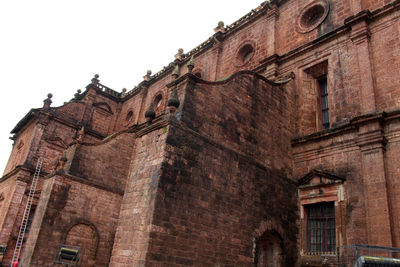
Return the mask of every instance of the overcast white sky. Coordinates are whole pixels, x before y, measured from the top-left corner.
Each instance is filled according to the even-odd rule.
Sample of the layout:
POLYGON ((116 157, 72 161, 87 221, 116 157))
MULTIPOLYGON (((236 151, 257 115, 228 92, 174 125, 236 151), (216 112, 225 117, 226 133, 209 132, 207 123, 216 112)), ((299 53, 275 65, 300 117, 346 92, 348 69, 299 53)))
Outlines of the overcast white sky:
POLYGON ((215 27, 220 20, 230 24, 260 4, 263 0, 204 0, 200 1, 182 0, 158 1, 112 0, 25 0, 7 1, 0 1, 0 77, 1 99, 0 112, 1 116, 0 139, 0 176, 4 169, 12 147, 12 141, 8 139, 9 133, 21 118, 32 108, 41 107, 48 93, 53 93, 53 106, 57 106, 72 98, 77 89, 84 89, 96 72, 100 75, 100 83, 120 92, 124 87, 130 89, 141 81, 148 68, 155 73, 172 61, 179 47, 188 52, 212 35, 215 27))

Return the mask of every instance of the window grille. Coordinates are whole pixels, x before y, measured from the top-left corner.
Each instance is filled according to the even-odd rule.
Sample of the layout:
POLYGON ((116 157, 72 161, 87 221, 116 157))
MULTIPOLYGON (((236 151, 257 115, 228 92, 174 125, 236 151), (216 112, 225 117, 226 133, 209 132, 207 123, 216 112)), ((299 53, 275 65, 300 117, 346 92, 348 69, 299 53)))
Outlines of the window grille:
POLYGON ((319 87, 320 91, 321 107, 321 114, 323 129, 327 129, 330 128, 329 106, 328 99, 328 92, 327 79, 325 78, 318 80, 319 87))
POLYGON ((324 202, 305 206, 307 214, 307 251, 312 253, 335 252, 336 250, 336 240, 335 225, 334 202, 324 202))

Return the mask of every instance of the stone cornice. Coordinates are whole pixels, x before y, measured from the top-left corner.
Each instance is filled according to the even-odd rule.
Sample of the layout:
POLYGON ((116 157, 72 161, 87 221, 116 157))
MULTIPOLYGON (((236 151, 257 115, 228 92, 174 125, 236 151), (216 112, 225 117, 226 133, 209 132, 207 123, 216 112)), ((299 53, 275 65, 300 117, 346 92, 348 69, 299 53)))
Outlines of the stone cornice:
POLYGON ((40 109, 36 109, 38 108, 34 109, 31 109, 17 124, 11 131, 10 133, 13 134, 17 134, 32 118, 37 117, 40 109))
MULTIPOLYGON (((300 145, 308 142, 326 139, 338 135, 350 132, 355 132, 360 127, 367 124, 376 123, 383 125, 382 127, 391 120, 400 119, 400 110, 397 110, 389 112, 381 112, 362 115, 354 118, 350 120, 350 122, 340 126, 317 132, 307 135, 296 137, 291 140, 292 146, 300 145)), ((376 133, 373 133, 371 130, 371 137, 377 142, 386 143, 386 138, 377 138, 376 133)), ((361 139, 358 144, 363 145, 364 143, 363 141, 365 136, 368 134, 363 133, 359 135, 361 139)))
POLYGON ((279 64, 281 59, 281 56, 277 54, 274 54, 261 60, 258 62, 261 64, 267 65, 272 64, 274 63, 279 64))
POLYGON ((118 188, 113 188, 101 183, 76 176, 75 176, 61 171, 57 171, 45 177, 45 179, 49 179, 54 177, 55 176, 61 176, 62 178, 71 180, 97 188, 103 190, 117 194, 123 196, 124 192, 121 190, 116 189, 118 188))
POLYGON ((360 22, 367 21, 367 22, 371 20, 372 16, 372 14, 371 12, 367 10, 363 10, 357 14, 349 17, 344 20, 344 24, 351 27, 360 22))
POLYGON ((357 131, 358 128, 363 125, 369 123, 379 122, 384 121, 385 118, 388 117, 388 113, 382 112, 378 113, 374 113, 362 115, 354 118, 350 120, 350 122, 340 126, 313 133, 311 134, 293 138, 291 142, 293 147, 301 144, 313 141, 320 140, 333 137, 334 136, 353 131, 357 131))
POLYGON ((372 17, 372 13, 368 10, 364 10, 359 13, 353 16, 349 17, 345 19, 344 24, 349 27, 351 27, 351 32, 350 37, 352 41, 356 44, 358 44, 366 40, 369 40, 371 35, 369 30, 368 28, 368 24, 372 17))
MULTIPOLYGON (((82 125, 66 120, 59 116, 51 112, 42 110, 44 111, 40 111, 40 115, 41 114, 50 118, 53 120, 70 127, 75 129, 78 130, 82 128, 82 125)), ((98 132, 93 130, 90 128, 85 128, 85 133, 88 133, 93 136, 97 138, 102 139, 106 137, 106 136, 98 132)))
POLYGON ((384 134, 383 129, 377 129, 375 130, 369 131, 364 133, 360 133, 358 134, 358 138, 356 139, 356 143, 360 148, 362 152, 365 152, 377 149, 384 149, 385 146, 387 142, 386 136, 385 138, 384 134))
POLYGON ((129 128, 115 133, 108 136, 102 140, 94 143, 84 142, 73 142, 68 146, 70 147, 77 144, 84 146, 99 146, 109 142, 119 136, 125 133, 130 133, 134 134, 135 137, 141 137, 155 130, 159 129, 168 125, 169 124, 169 120, 167 119, 167 115, 160 115, 154 119, 150 125, 143 123, 139 125, 134 125, 129 128))
MULTIPOLYGON (((0 178, 0 183, 1 183, 7 180, 15 175, 20 172, 28 172, 32 174, 35 172, 35 169, 29 166, 25 165, 17 165, 15 168, 0 178)), ((17 180, 29 183, 30 180, 29 179, 25 179, 21 177, 17 176, 16 179, 17 180)), ((49 173, 45 172, 42 171, 40 175, 40 177, 45 176, 49 173)))
POLYGON ((362 43, 364 41, 369 41, 371 36, 369 29, 365 26, 365 27, 360 28, 354 31, 352 31, 350 37, 353 43, 358 44, 362 43))
POLYGON ((252 75, 269 84, 273 86, 278 86, 282 85, 280 83, 276 83, 273 81, 269 80, 256 72, 249 70, 243 70, 234 73, 226 78, 222 80, 216 81, 207 81, 200 78, 190 73, 187 73, 167 85, 168 88, 170 88, 178 85, 187 80, 192 80, 196 82, 197 83, 201 84, 220 85, 229 83, 231 81, 237 77, 243 75, 252 75))

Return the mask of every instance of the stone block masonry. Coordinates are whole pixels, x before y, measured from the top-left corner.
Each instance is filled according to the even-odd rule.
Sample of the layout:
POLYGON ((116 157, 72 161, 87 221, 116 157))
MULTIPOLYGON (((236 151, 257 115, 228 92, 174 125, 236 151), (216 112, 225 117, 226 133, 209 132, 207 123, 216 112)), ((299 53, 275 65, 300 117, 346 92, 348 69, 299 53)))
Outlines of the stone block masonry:
POLYGON ((142 82, 130 90, 117 92, 100 83, 99 76, 95 76, 83 92, 78 91, 70 101, 59 107, 51 107, 51 93, 45 98, 43 108, 31 109, 12 131, 13 150, 0 183, 0 245, 8 248, 0 258, 0 265, 9 266, 24 208, 34 166, 40 157, 44 162, 33 204, 32 223, 24 241, 21 266, 51 266, 61 243, 81 248, 81 266, 111 266, 115 267, 146 266, 336 266, 336 247, 355 244, 400 247, 399 169, 400 149, 400 41, 400 0, 273 0, 264 2, 231 25, 217 24, 214 35, 188 53, 180 49, 171 63, 155 74, 148 70, 142 82))

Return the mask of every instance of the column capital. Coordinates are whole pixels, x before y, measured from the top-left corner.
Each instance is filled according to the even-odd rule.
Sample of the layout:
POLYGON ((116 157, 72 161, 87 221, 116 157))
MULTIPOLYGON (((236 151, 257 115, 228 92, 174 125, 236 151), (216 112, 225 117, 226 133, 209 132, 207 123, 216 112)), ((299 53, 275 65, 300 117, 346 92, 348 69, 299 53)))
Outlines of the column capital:
POLYGON ((384 134, 384 130, 379 116, 369 121, 363 121, 361 125, 359 125, 358 130, 358 136, 356 140, 356 144, 360 147, 361 152, 366 153, 370 152, 372 153, 379 150, 384 150, 387 140, 384 134))
POLYGON ((364 10, 364 11, 359 12, 357 15, 347 18, 344 23, 348 26, 351 27, 351 32, 350 37, 352 41, 356 44, 358 44, 364 41, 368 41, 370 38, 370 32, 368 28, 368 23, 372 15, 369 11, 364 10))

